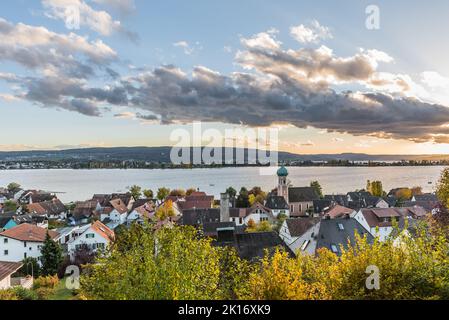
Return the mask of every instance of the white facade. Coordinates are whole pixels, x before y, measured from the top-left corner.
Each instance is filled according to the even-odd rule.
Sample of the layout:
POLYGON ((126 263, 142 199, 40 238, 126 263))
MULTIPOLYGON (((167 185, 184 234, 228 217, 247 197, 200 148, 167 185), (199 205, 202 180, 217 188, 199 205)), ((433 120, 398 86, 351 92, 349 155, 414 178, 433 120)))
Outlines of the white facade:
POLYGON ((106 248, 109 244, 110 240, 105 238, 90 226, 78 237, 67 243, 68 248, 68 252, 71 258, 73 258, 76 251, 86 245, 90 250, 95 251, 100 248, 106 248))
POLYGON ((290 218, 290 210, 286 209, 271 209, 271 214, 272 214, 274 218, 278 218, 279 216, 279 215, 283 214, 284 215, 288 218, 290 218))
POLYGON ((20 262, 26 258, 31 257, 39 259, 41 256, 41 249, 43 245, 43 242, 34 242, 22 241, 2 236, 0 236, 0 261, 13 262, 20 262))
POLYGON ((391 233, 393 231, 393 227, 370 227, 362 212, 362 210, 360 210, 352 217, 355 219, 374 237, 379 237, 380 242, 381 241, 385 241, 391 233))

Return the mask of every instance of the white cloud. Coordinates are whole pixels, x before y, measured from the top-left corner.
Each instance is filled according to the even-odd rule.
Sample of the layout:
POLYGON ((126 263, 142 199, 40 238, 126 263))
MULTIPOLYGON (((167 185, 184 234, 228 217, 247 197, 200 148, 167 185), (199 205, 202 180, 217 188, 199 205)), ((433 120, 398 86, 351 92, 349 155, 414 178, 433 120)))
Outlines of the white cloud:
POLYGON ((426 71, 421 74, 421 81, 429 87, 432 88, 448 88, 449 86, 449 78, 443 76, 437 72, 433 71, 426 71))
POLYGON ((93 0, 93 3, 94 2, 101 5, 108 6, 117 10, 123 13, 127 14, 135 10, 136 9, 134 0, 93 0))
POLYGON ((79 20, 80 27, 84 26, 87 27, 103 36, 110 36, 114 33, 118 32, 126 35, 133 40, 137 40, 137 36, 135 33, 127 31, 119 20, 114 20, 108 12, 101 10, 95 10, 83 0, 42 0, 42 4, 46 10, 46 15, 50 18, 64 21, 65 23, 69 22, 73 22, 73 15, 77 14, 75 21, 79 20))
POLYGON ((202 48, 199 42, 197 42, 193 45, 192 46, 189 42, 182 40, 184 41, 180 41, 173 43, 173 46, 179 48, 183 49, 183 52, 187 55, 191 55, 198 51, 202 50, 202 48))
POLYGON ((317 20, 313 20, 309 27, 303 24, 296 26, 290 27, 290 33, 293 38, 297 41, 301 43, 316 43, 322 40, 332 39, 333 37, 329 28, 321 25, 317 20))

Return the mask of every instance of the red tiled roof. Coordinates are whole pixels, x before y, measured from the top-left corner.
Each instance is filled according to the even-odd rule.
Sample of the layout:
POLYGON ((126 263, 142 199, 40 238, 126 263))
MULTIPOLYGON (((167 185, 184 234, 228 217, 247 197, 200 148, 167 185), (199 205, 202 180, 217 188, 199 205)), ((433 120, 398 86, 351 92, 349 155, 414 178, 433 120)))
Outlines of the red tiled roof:
POLYGON ((354 210, 340 205, 337 205, 331 209, 327 212, 325 214, 333 219, 344 216, 350 214, 354 212, 354 210))
POLYGON ((99 221, 95 221, 91 226, 92 229, 104 238, 109 240, 112 241, 115 239, 115 235, 114 231, 113 231, 105 225, 99 221))
POLYGON ((14 239, 21 241, 38 242, 44 242, 46 238, 46 234, 48 233, 52 239, 56 238, 60 233, 54 231, 45 229, 28 223, 24 223, 3 232, 0 235, 6 237, 14 239))

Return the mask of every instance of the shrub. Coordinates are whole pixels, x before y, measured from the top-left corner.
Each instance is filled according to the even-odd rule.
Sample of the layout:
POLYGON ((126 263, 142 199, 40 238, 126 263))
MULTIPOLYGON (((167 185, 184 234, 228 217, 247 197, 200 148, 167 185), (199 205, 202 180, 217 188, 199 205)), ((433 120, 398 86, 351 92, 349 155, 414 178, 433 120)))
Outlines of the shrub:
POLYGON ((9 289, 10 290, 0 290, 0 301, 7 300, 19 300, 19 298, 15 293, 13 290, 9 289))
POLYGON ((59 279, 57 275, 53 275, 55 276, 43 276, 38 278, 34 280, 34 283, 33 288, 35 289, 44 288, 48 288, 53 289, 58 285, 59 281, 59 279))
POLYGON ((35 289, 35 292, 39 300, 48 300, 49 297, 54 294, 55 289, 47 287, 41 287, 37 289, 35 289))
POLYGON ((12 289, 15 294, 18 298, 18 300, 25 300, 29 301, 32 300, 36 300, 38 299, 38 295, 32 290, 26 289, 22 287, 14 287, 16 288, 12 289))

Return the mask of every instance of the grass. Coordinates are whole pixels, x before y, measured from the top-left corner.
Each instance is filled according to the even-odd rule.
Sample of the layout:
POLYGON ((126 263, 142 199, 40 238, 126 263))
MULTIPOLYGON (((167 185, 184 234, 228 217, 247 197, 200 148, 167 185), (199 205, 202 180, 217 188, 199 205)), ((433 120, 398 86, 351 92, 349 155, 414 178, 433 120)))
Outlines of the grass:
POLYGON ((65 278, 60 280, 56 288, 55 287, 55 292, 50 296, 48 300, 56 300, 60 301, 71 300, 76 300, 76 296, 73 295, 73 291, 69 289, 67 289, 65 285, 66 281, 66 279, 65 278))

